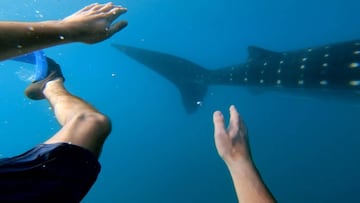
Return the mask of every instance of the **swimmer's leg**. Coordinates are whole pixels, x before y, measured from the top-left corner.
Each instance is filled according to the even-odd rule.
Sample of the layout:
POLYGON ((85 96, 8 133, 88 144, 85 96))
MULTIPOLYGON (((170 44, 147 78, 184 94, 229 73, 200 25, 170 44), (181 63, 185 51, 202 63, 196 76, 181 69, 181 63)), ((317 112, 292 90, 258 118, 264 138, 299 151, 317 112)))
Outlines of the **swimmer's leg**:
POLYGON ((63 77, 57 77, 47 81, 43 90, 44 95, 54 109, 55 115, 58 121, 62 126, 61 130, 56 133, 55 135, 45 142, 47 144, 65 142, 80 146, 93 152, 97 157, 99 156, 104 142, 111 130, 111 124, 109 119, 104 115, 99 112, 93 107, 80 98, 73 95, 66 90, 63 83, 63 77))

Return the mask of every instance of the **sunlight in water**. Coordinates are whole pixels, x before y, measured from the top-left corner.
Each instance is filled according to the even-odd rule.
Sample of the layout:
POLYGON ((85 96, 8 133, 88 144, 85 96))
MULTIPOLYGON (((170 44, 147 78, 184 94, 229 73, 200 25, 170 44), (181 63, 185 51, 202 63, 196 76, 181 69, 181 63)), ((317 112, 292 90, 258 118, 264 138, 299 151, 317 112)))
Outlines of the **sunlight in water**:
POLYGON ((31 82, 33 81, 35 77, 35 73, 34 70, 31 70, 27 68, 21 66, 15 73, 18 77, 21 80, 27 82, 31 82))

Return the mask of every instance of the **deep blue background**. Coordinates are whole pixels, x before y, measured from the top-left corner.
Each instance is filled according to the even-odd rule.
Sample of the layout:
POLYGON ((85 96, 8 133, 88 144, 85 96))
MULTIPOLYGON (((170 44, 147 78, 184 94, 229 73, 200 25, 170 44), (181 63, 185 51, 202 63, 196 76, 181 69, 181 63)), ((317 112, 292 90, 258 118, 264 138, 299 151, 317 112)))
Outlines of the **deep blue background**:
MULTIPOLYGON (((46 53, 62 64, 67 86, 74 93, 86 99, 113 119, 113 131, 105 145, 100 161, 103 167, 98 180, 83 202, 166 203, 234 203, 236 199, 229 174, 223 162, 217 155, 213 140, 212 111, 219 109, 228 117, 227 109, 230 104, 235 104, 248 125, 254 159, 266 183, 280 202, 359 202, 360 162, 360 108, 359 104, 328 100, 322 100, 285 93, 271 93, 255 94, 242 87, 211 86, 202 106, 195 114, 189 115, 184 112, 179 92, 176 87, 160 76, 113 49, 109 44, 114 42, 142 47, 175 54, 191 60, 207 68, 212 69, 242 62, 247 58, 247 45, 256 45, 275 51, 289 50, 359 38, 360 34, 359 8, 360 1, 352 0, 286 0, 274 1, 258 0, 228 1, 198 0, 135 0, 114 1, 128 8, 128 13, 120 18, 129 20, 129 26, 111 39, 97 45, 72 44, 46 49, 46 53)), ((0 136, 0 157, 15 155, 43 141, 56 132, 59 127, 45 101, 35 102, 28 100, 22 93, 28 82, 20 79, 18 71, 31 70, 31 66, 9 61, 0 63, 0 136)), ((0 20, 38 21, 61 18, 92 2, 87 0, 77 1, 52 0, 0 0, 0 20)))

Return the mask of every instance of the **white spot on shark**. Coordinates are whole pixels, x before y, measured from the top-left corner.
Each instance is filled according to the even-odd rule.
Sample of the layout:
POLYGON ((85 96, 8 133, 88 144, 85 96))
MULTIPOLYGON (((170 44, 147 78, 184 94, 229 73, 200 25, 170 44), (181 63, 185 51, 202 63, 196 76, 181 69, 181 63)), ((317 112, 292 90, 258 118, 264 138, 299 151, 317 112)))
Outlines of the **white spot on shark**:
POLYGON ((355 81, 351 81, 348 83, 352 86, 360 86, 360 81, 358 80, 353 80, 355 81))
POLYGON ((325 80, 321 80, 320 83, 320 85, 327 85, 329 83, 325 80))
POLYGON ((349 64, 349 68, 356 68, 360 67, 360 63, 356 62, 352 62, 354 63, 349 64))

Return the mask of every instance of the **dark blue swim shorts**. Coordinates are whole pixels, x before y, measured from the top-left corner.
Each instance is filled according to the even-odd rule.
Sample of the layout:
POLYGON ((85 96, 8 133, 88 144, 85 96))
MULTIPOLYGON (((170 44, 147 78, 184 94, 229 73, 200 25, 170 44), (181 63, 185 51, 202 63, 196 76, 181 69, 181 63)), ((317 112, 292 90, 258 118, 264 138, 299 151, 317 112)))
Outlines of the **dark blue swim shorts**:
POLYGON ((55 144, 42 144, 32 149, 21 155, 10 158, 0 159, 0 203, 24 202, 53 203, 57 202, 66 203, 79 203, 94 183, 100 171, 100 165, 97 159, 93 153, 81 147, 75 145, 64 143, 59 143, 55 144))

